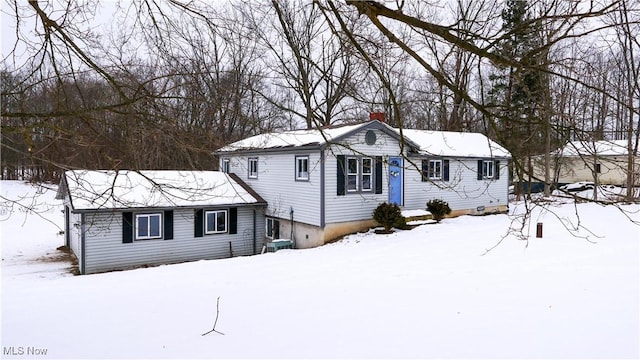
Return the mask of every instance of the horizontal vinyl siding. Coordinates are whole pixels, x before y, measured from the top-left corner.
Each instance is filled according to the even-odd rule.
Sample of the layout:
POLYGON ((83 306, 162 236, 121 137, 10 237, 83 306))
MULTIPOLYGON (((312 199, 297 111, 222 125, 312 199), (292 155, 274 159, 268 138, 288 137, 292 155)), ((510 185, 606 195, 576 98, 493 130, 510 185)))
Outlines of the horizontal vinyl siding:
POLYGON ((326 224, 372 219, 373 210, 381 203, 388 201, 388 157, 400 155, 400 149, 398 141, 379 130, 375 130, 377 139, 374 145, 365 144, 365 131, 353 135, 342 142, 345 146, 334 145, 325 152, 326 160, 325 172, 326 176, 325 188, 326 210, 326 224), (382 182, 382 194, 375 194, 375 191, 362 193, 348 193, 337 196, 337 155, 343 155, 366 156, 370 157, 383 156, 382 182))
MULTIPOLYGON (((205 259, 227 258, 231 256, 229 249, 229 241, 232 245, 233 256, 248 255, 253 254, 253 207, 238 208, 237 221, 238 234, 226 234, 208 235, 198 238, 194 238, 194 209, 174 210, 173 228, 174 234, 173 240, 147 240, 122 243, 122 213, 96 214, 86 214, 87 225, 85 251, 85 273, 91 273, 144 265, 151 265, 205 259)), ((261 211, 256 211, 257 232, 256 237, 258 242, 256 251, 260 251, 265 233, 261 225, 265 222, 261 211)))
POLYGON ((294 221, 320 226, 320 160, 319 151, 298 153, 290 152, 279 154, 267 153, 257 156, 240 156, 230 158, 230 171, 236 174, 242 179, 267 201, 268 205, 267 215, 289 220, 291 215, 289 210, 294 209, 294 221), (295 181, 296 156, 309 156, 309 181, 295 181), (248 158, 258 157, 258 179, 248 179, 248 158))
MULTIPOLYGON (((475 209, 479 206, 491 207, 490 206, 506 205, 508 201, 508 166, 506 159, 500 159, 500 175, 498 180, 477 180, 477 159, 467 159, 461 160, 449 159, 449 181, 443 181, 423 182, 420 171, 415 168, 405 171, 405 209, 426 209, 426 203, 433 199, 441 199, 448 202, 452 210, 464 210, 475 209)), ((421 158, 410 159, 420 168, 421 158)))

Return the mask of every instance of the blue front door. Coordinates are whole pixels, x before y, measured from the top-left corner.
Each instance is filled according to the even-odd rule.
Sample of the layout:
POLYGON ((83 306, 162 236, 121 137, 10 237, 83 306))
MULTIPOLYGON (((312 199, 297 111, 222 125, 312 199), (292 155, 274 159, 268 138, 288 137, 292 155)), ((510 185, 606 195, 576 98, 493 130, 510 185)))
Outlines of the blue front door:
POLYGON ((400 157, 389 157, 389 203, 393 204, 397 204, 399 206, 403 206, 402 202, 403 196, 402 192, 403 190, 403 159, 400 157))

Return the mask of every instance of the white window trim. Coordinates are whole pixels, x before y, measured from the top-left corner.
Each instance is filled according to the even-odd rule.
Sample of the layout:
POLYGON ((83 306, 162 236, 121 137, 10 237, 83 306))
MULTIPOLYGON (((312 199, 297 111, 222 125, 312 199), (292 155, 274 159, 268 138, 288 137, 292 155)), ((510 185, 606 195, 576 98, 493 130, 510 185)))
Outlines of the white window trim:
POLYGON ((135 235, 134 240, 142 240, 163 239, 163 213, 145 213, 143 214, 135 214, 135 235), (159 219, 158 224, 159 228, 158 230, 159 236, 146 235, 148 236, 139 236, 139 219, 144 217, 148 218, 147 219, 147 233, 151 235, 151 224, 150 217, 158 217, 159 219))
POLYGON ((431 180, 442 180, 443 165, 443 161, 440 159, 435 159, 431 160, 430 158, 428 165, 428 179, 431 180), (436 170, 436 164, 439 164, 439 170, 437 173, 436 170))
POLYGON ((373 184, 373 180, 374 168, 375 164, 372 158, 367 157, 363 157, 361 160, 361 164, 360 168, 361 172, 361 178, 362 178, 361 182, 362 186, 361 191, 366 192, 371 192, 374 188, 373 184), (365 160, 369 160, 370 164, 368 173, 365 173, 364 170, 365 169, 364 164, 365 160), (365 176, 369 176, 369 186, 368 188, 364 188, 365 181, 364 180, 365 176))
POLYGON ((228 231, 228 214, 227 210, 208 210, 204 212, 204 226, 205 234, 209 235, 210 234, 218 234, 227 233, 228 231), (212 213, 214 213, 214 219, 217 219, 217 213, 224 213, 225 219, 224 230, 217 230, 217 220, 215 226, 216 229, 212 231, 209 231, 209 217, 208 215, 212 213))
POLYGON ((273 234, 274 233, 273 228, 274 230, 277 223, 278 228, 278 234, 279 232, 279 227, 280 223, 279 219, 268 217, 266 218, 265 227, 265 234, 266 238, 273 240, 277 240, 276 239, 273 234), (268 229, 269 222, 271 222, 271 227, 272 231, 271 235, 269 234, 268 229))
POLYGON ((495 171, 494 166, 495 168, 495 162, 492 160, 483 160, 483 168, 482 170, 483 178, 488 179, 493 179, 495 175, 495 171))
POLYGON ((306 156, 295 156, 295 180, 300 181, 308 181, 310 177, 309 174, 309 156, 304 155, 306 156), (301 172, 300 169, 300 165, 301 165, 300 161, 306 161, 306 176, 300 176, 301 172))
POLYGON ((258 177, 258 158, 256 157, 252 157, 248 158, 248 178, 251 179, 257 179, 258 177), (255 163, 255 172, 252 172, 252 163, 255 163))
POLYGON ((227 173, 229 173, 230 169, 230 160, 228 159, 222 159, 221 162, 221 171, 227 173))
POLYGON ((346 188, 347 192, 352 192, 350 193, 358 192, 360 189, 360 185, 361 165, 359 159, 356 157, 347 157, 346 160, 346 188), (355 185, 355 189, 350 189, 349 186, 349 177, 354 175, 356 180, 355 185), (349 162, 351 160, 355 161, 356 165, 356 172, 354 173, 349 172, 350 169, 349 162))

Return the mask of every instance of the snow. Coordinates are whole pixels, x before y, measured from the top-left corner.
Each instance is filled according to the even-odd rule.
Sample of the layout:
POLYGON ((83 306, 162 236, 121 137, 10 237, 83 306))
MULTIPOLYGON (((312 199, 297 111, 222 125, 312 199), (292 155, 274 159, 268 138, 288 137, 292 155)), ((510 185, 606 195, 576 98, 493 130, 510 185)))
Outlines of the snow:
POLYGON ((216 151, 223 152, 251 149, 263 149, 285 147, 300 146, 318 144, 325 144, 328 140, 329 142, 366 124, 359 124, 357 125, 350 125, 320 130, 315 129, 311 130, 296 130, 273 133, 267 133, 253 136, 246 139, 235 142, 219 149, 216 151))
POLYGON ((561 151, 561 156, 580 156, 578 155, 587 156, 591 155, 608 156, 622 156, 628 154, 628 140, 602 140, 600 141, 586 141, 582 142, 578 141, 568 143, 561 151))
MULTIPOLYGON (((594 200, 594 182, 582 181, 580 182, 572 183, 561 186, 559 190, 554 190, 551 195, 562 197, 574 197, 579 200, 594 200)), ((627 188, 614 185, 599 185, 597 192, 597 201, 602 202, 607 202, 614 203, 626 200, 627 188)), ((640 198, 640 187, 634 187, 633 192, 633 198, 640 198)))
POLYGON ((3 358, 34 358, 10 354, 22 351, 47 350, 46 358, 384 358, 639 358, 639 231, 640 205, 605 206, 562 199, 532 207, 531 219, 522 226, 524 203, 510 203, 511 215, 463 216, 386 235, 369 232, 352 235, 332 244, 308 250, 284 250, 255 256, 188 263, 92 275, 72 276, 64 270, 69 263, 42 260, 63 244, 61 204, 53 199, 54 191, 15 182, 0 182, 1 195, 18 203, 2 202, 2 334, 3 358), (543 223, 543 238, 535 238, 536 223, 543 223), (218 313, 216 332, 202 335, 212 329, 218 313))
MULTIPOLYGON (((479 133, 471 133, 402 129, 402 135, 418 148, 419 153, 426 155, 460 157, 474 157, 487 158, 512 157, 506 149, 479 133)), ((325 144, 368 125, 366 123, 351 125, 333 128, 306 130, 295 130, 276 133, 268 133, 254 136, 228 145, 217 150, 217 152, 231 152, 241 150, 252 150, 325 144)), ((400 135, 400 129, 391 127, 385 123, 380 123, 391 131, 400 135)))
POLYGON ((431 214, 429 211, 420 209, 415 209, 411 210, 407 209, 403 209, 401 212, 402 216, 406 218, 413 217, 430 216, 431 214))
POLYGON ((225 173, 216 171, 167 171, 163 170, 149 171, 100 171, 76 170, 65 172, 66 179, 74 210, 85 210, 157 207, 199 206, 253 203, 259 202, 250 193, 225 173))
POLYGON ((511 157, 510 153, 503 147, 487 138, 485 135, 478 133, 472 133, 433 131, 409 129, 403 129, 403 134, 410 140, 420 146, 419 152, 426 155, 460 157, 471 157, 490 158, 511 157))

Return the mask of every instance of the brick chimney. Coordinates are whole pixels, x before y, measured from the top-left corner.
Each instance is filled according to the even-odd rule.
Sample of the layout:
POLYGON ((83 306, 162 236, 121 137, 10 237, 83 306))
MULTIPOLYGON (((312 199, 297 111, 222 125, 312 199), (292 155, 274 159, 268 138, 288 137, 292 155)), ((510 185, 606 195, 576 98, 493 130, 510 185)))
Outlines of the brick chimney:
POLYGON ((370 121, 377 120, 384 123, 385 121, 385 113, 383 112, 371 112, 370 115, 370 121))

